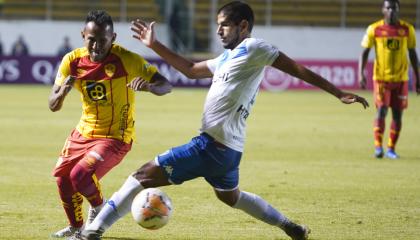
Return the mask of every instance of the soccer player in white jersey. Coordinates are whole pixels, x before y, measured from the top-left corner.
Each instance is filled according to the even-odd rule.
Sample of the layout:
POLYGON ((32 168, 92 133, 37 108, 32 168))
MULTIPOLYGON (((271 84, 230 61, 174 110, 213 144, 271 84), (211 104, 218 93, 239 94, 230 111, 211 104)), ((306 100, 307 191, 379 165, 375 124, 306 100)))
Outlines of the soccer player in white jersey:
POLYGON ((255 194, 239 190, 238 181, 239 175, 238 168, 243 150, 246 126, 245 121, 249 115, 259 88, 265 66, 272 66, 287 73, 324 90, 336 97, 342 102, 348 104, 358 102, 366 108, 368 104, 365 99, 354 94, 343 92, 323 78, 304 67, 296 63, 272 45, 260 39, 252 38, 251 33, 254 18, 252 9, 245 3, 235 1, 225 5, 218 11, 217 20, 218 27, 217 32, 226 51, 215 59, 194 63, 168 49, 157 40, 154 33, 154 21, 150 25, 140 20, 133 21, 134 37, 153 50, 174 67, 190 78, 214 78, 205 102, 200 135, 192 139, 189 143, 173 148, 140 167, 137 171, 130 175, 123 185, 111 198, 92 223, 82 233, 84 239, 100 239, 102 234, 115 222, 129 212, 133 199, 142 189, 180 183, 202 176, 214 189, 217 198, 229 206, 242 210, 251 216, 281 229, 294 240, 303 240, 308 239, 309 230, 306 226, 295 224, 263 199, 255 194))

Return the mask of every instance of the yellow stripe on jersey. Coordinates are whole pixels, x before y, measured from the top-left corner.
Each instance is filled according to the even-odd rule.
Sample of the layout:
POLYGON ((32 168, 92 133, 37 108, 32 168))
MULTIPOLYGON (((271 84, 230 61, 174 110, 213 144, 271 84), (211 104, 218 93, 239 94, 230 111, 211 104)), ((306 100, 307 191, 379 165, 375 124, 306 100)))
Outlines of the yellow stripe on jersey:
POLYGON ((98 63, 90 61, 88 52, 86 48, 79 48, 67 54, 63 59, 60 66, 55 80, 55 84, 62 85, 66 76, 73 75, 77 77, 74 86, 81 94, 82 108, 82 116, 76 128, 85 138, 111 138, 130 143, 134 140, 135 136, 134 122, 135 116, 135 101, 134 91, 125 86, 136 77, 141 77, 148 82, 158 70, 140 56, 118 45, 114 44, 108 57, 102 62, 98 63))
POLYGON ((409 49, 414 49, 416 46, 416 40, 414 27, 410 24, 404 21, 400 20, 397 25, 386 25, 383 19, 368 26, 366 33, 363 38, 361 45, 365 48, 369 48, 374 47, 376 56, 374 63, 373 80, 377 81, 394 82, 408 81, 408 70, 409 66, 407 53, 409 49))

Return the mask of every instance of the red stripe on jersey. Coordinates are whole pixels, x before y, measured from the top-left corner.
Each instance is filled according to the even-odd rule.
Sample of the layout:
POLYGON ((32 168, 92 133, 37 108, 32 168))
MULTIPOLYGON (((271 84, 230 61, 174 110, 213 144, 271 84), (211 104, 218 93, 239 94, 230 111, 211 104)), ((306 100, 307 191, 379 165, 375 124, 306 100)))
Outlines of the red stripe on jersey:
POLYGON ((94 137, 95 129, 97 129, 97 123, 99 119, 99 111, 98 102, 96 102, 96 118, 94 127, 91 132, 91 136, 92 138, 94 137))
POLYGON ((74 60, 70 62, 70 75, 74 76, 78 76, 77 71, 81 58, 78 58, 74 59, 74 60))
POLYGON ((106 138, 108 138, 108 135, 109 137, 111 131, 114 118, 114 109, 113 94, 112 81, 110 81, 110 93, 111 97, 112 115, 110 124, 108 132, 106 138))
POLYGON ((408 36, 409 32, 409 30, 407 26, 399 25, 400 24, 396 25, 383 25, 376 27, 374 33, 376 38, 377 37, 385 37, 383 38, 390 37, 404 37, 408 36))
MULTIPOLYGON (((125 118, 125 127, 122 133, 122 138, 124 141, 125 131, 128 126, 128 118, 125 118)), ((128 107, 128 108, 132 107, 129 105, 128 92, 128 87, 124 88, 126 89, 126 104, 128 107)), ((126 86, 128 83, 128 79, 126 75, 125 79, 126 83, 125 82, 126 86)))
POLYGON ((95 79, 106 80, 111 80, 114 78, 118 78, 123 77, 128 75, 121 60, 117 55, 111 53, 103 62, 92 62, 88 56, 83 57, 72 62, 72 73, 74 72, 78 79, 83 80, 91 80, 95 79), (77 67, 81 66, 81 68, 77 67))

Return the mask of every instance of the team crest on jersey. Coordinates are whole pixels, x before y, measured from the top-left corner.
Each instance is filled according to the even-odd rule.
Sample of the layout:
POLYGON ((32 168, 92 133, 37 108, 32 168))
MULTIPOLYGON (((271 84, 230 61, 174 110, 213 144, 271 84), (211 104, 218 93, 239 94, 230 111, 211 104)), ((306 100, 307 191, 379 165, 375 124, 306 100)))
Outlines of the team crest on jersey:
POLYGON ((77 71, 77 76, 83 76, 86 72, 86 70, 84 69, 78 68, 77 71))
POLYGON ((111 78, 115 73, 116 69, 116 66, 113 64, 108 64, 104 66, 105 73, 106 75, 111 78))
POLYGON ((398 33, 400 36, 404 36, 406 33, 407 32, 403 29, 399 29, 398 32, 398 33))

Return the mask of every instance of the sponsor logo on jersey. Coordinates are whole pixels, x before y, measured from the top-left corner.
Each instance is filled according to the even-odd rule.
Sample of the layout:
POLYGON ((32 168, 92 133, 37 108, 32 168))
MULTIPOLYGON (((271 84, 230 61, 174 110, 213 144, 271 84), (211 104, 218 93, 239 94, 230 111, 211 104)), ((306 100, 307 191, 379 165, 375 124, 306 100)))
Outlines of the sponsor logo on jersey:
POLYGON ((387 39, 387 48, 390 50, 399 50, 400 48, 400 41, 397 39, 387 39))
POLYGON ((86 82, 86 88, 89 98, 93 101, 107 100, 106 97, 106 89, 105 84, 94 81, 90 81, 86 82))
POLYGON ((245 119, 247 119, 250 113, 249 112, 243 105, 240 105, 238 109, 237 110, 237 111, 240 115, 242 117, 245 119))
POLYGON ((121 107, 120 114, 119 129, 121 133, 121 135, 126 128, 127 130, 128 124, 129 123, 127 123, 130 104, 127 104, 121 107))
POLYGON ((166 172, 167 172, 169 176, 171 176, 173 172, 173 167, 169 165, 164 165, 163 167, 166 172))

